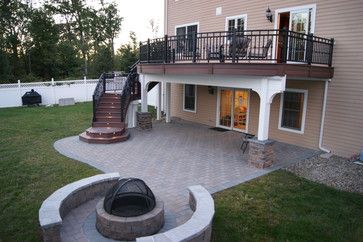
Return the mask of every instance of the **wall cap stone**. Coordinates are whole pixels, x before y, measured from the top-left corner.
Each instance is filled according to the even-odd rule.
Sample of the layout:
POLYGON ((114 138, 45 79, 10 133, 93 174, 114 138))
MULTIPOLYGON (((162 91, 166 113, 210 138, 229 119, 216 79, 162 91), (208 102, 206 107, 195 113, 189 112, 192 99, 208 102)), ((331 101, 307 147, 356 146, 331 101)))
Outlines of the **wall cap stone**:
POLYGON ((39 210, 39 220, 40 226, 44 229, 62 224, 62 218, 60 212, 61 207, 63 202, 70 196, 78 191, 90 186, 109 181, 121 178, 120 177, 119 173, 109 173, 97 175, 79 180, 64 186, 56 191, 52 194, 45 200, 43 202, 39 210))
POLYGON ((268 139, 268 140, 261 141, 259 140, 255 137, 253 138, 248 139, 249 142, 258 144, 263 145, 267 145, 272 144, 276 141, 272 140, 268 139))
POLYGON ((199 185, 187 187, 189 191, 190 197, 190 206, 192 207, 191 200, 195 202, 195 210, 192 216, 188 221, 181 225, 175 228, 162 233, 151 236, 138 238, 137 237, 136 242, 168 242, 187 241, 191 241, 206 231, 211 226, 215 211, 214 201, 211 195, 205 188, 199 185))

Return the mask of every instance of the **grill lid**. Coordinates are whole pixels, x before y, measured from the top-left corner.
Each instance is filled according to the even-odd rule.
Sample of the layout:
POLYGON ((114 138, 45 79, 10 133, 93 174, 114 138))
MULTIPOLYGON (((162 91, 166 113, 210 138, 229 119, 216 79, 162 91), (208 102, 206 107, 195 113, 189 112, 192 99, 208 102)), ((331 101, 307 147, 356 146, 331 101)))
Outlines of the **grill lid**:
POLYGON ((125 178, 119 180, 106 194, 104 201, 104 208, 107 213, 122 217, 128 217, 139 216, 149 212, 154 209, 155 205, 155 197, 150 188, 146 184, 145 182, 140 179, 136 178, 125 178))

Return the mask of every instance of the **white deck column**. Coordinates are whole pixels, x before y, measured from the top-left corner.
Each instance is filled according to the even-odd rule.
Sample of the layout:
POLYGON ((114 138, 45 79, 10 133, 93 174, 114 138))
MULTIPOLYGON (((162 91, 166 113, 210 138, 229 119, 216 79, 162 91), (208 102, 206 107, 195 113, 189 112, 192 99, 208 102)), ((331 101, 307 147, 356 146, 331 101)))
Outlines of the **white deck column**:
POLYGON ((157 120, 161 120, 161 107, 162 103, 161 105, 162 93, 162 84, 163 83, 159 82, 157 92, 157 120))
POLYGON ((260 101, 259 119, 258 128, 258 140, 263 141, 268 140, 269 127, 270 113, 270 109, 271 103, 266 99, 268 98, 262 98, 261 96, 260 101))
POLYGON ((170 83, 166 83, 166 122, 169 123, 171 119, 170 117, 171 115, 170 111, 171 113, 171 85, 170 83))
POLYGON ((144 112, 148 112, 148 108, 147 99, 148 95, 146 82, 145 77, 144 75, 140 75, 141 85, 141 111, 144 112))
POLYGON ((269 136, 269 131, 270 111, 270 107, 274 96, 278 93, 282 92, 285 88, 286 80, 286 75, 285 77, 271 78, 265 78, 260 80, 259 87, 254 90, 259 94, 260 98, 259 120, 258 125, 258 134, 257 139, 260 141, 264 141, 268 140, 269 136))

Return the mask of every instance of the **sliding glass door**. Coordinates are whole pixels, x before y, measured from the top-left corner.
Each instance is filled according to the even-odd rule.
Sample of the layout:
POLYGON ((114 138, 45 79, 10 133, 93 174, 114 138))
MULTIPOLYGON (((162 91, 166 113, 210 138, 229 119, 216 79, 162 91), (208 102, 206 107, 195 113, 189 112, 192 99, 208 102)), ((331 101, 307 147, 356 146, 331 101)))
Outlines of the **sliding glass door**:
POLYGON ((219 94, 219 126, 230 129, 242 131, 246 131, 247 127, 248 109, 249 91, 241 89, 220 89, 219 94))

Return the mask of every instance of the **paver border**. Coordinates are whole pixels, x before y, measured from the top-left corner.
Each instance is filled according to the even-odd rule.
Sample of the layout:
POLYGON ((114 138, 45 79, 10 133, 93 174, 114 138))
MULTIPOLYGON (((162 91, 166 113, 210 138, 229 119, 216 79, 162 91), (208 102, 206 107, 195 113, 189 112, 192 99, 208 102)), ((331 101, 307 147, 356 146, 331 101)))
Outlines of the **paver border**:
POLYGON ((62 219, 74 208, 98 196, 104 196, 107 190, 115 184, 120 178, 119 173, 109 173, 107 174, 101 174, 79 180, 64 186, 57 190, 46 199, 42 204, 39 210, 39 221, 43 234, 43 240, 47 242, 50 241, 61 242, 60 230, 62 226, 62 219))
POLYGON ((211 195, 202 185, 197 185, 188 187, 189 193, 189 206, 194 212, 191 218, 185 223, 175 228, 162 233, 157 234, 152 236, 137 238, 135 242, 174 242, 185 241, 202 242, 211 240, 212 224, 213 217, 215 212, 214 201, 211 195))

